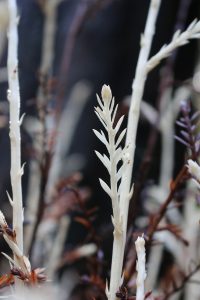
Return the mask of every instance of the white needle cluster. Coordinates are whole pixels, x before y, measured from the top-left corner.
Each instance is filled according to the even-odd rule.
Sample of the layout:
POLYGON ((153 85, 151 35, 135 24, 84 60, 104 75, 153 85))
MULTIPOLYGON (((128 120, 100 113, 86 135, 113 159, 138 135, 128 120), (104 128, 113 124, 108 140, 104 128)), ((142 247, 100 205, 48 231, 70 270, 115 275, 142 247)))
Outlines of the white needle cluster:
POLYGON ((108 171, 110 175, 110 185, 106 184, 101 178, 100 183, 105 192, 110 196, 112 202, 113 212, 113 217, 112 219, 116 233, 121 231, 121 220, 119 208, 120 186, 121 176, 122 178, 123 164, 122 162, 124 150, 120 146, 121 142, 125 135, 126 129, 122 130, 122 132, 118 135, 124 116, 121 116, 116 125, 114 125, 116 115, 117 111, 118 105, 115 105, 115 101, 112 95, 110 87, 105 84, 102 88, 101 94, 102 100, 97 94, 97 98, 99 106, 95 107, 95 112, 100 121, 105 129, 107 134, 107 137, 101 129, 101 131, 93 130, 98 139, 106 146, 108 152, 108 156, 105 154, 101 154, 97 151, 95 151, 96 154, 108 171), (119 166, 120 160, 121 162, 121 166, 119 166))
MULTIPOLYGON (((106 134, 102 131, 93 130, 95 134, 98 138, 105 146, 109 155, 101 154, 97 151, 95 151, 98 157, 107 169, 110 176, 110 184, 106 184, 101 178, 100 183, 105 192, 110 196, 112 202, 113 212, 112 220, 114 227, 114 239, 112 260, 110 290, 106 292, 109 299, 115 299, 115 295, 122 281, 121 274, 122 270, 124 242, 126 237, 126 232, 124 229, 126 226, 128 216, 120 209, 121 201, 121 197, 123 193, 121 190, 121 184, 122 176, 129 163, 128 148, 120 146, 123 139, 126 133, 126 129, 124 129, 119 133, 123 120, 124 116, 121 116, 115 126, 115 121, 118 105, 116 105, 109 86, 103 85, 101 93, 101 100, 97 94, 97 99, 99 106, 95 107, 95 112, 106 132, 106 134)), ((129 202, 133 192, 133 187, 126 195, 126 201, 129 202)))

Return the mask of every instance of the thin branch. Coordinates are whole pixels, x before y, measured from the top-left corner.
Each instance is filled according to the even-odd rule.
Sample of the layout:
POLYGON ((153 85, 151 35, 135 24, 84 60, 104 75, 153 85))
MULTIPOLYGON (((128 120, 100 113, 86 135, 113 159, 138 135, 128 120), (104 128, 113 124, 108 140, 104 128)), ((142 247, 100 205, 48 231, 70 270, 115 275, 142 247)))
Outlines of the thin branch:
POLYGON ((184 165, 183 167, 178 174, 173 183, 171 187, 171 190, 168 196, 165 201, 160 208, 153 221, 153 223, 149 230, 148 235, 148 246, 151 244, 154 232, 155 232, 160 222, 165 214, 169 204, 170 204, 173 199, 174 195, 181 183, 182 183, 183 179, 187 173, 187 166, 184 165))
POLYGON ((23 168, 21 165, 21 144, 20 127, 21 123, 20 116, 20 98, 19 89, 18 66, 18 62, 17 55, 18 49, 18 45, 17 22, 18 24, 17 11, 16 0, 8 0, 10 18, 8 38, 9 38, 8 49, 8 83, 9 81, 8 99, 10 106, 10 130, 11 152, 11 179, 13 203, 13 228, 16 234, 16 239, 18 246, 23 254, 23 211, 22 194, 21 177, 23 173, 23 168))
POLYGON ((172 290, 165 294, 165 295, 162 299, 162 300, 166 300, 170 298, 171 296, 180 291, 184 288, 186 283, 190 281, 191 277, 200 269, 200 265, 198 264, 189 274, 185 276, 180 285, 176 287, 172 290))

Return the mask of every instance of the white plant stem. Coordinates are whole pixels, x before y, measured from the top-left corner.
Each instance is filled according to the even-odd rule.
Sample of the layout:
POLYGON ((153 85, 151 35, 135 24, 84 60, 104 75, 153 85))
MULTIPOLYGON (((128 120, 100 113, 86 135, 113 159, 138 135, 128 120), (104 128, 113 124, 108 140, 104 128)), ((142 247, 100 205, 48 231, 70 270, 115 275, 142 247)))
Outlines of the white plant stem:
MULTIPOLYGON (((146 65, 150 50, 155 29, 155 24, 161 1, 162 0, 152 0, 150 6, 149 12, 147 20, 144 34, 141 39, 141 49, 137 65, 135 78, 133 82, 132 89, 131 103, 128 118, 127 134, 126 137, 125 149, 130 149, 126 151, 126 155, 124 158, 125 168, 124 173, 122 177, 122 192, 120 199, 120 210, 122 213, 123 217, 127 216, 129 204, 127 200, 130 189, 133 165, 134 161, 134 156, 136 144, 136 136, 138 124, 140 109, 140 105, 143 94, 146 77, 146 65)), ((123 224, 125 231, 126 229, 126 225, 124 221, 123 224)))
POLYGON ((128 213, 129 202, 130 198, 130 192, 132 173, 134 153, 135 153, 135 145, 138 122, 140 109, 140 105, 143 93, 146 76, 146 65, 151 47, 152 41, 154 34, 156 21, 161 1, 162 0, 151 0, 147 21, 144 34, 141 39, 141 49, 136 70, 135 80, 133 81, 131 103, 128 119, 127 133, 125 147, 123 162, 124 162, 124 169, 122 177, 120 199, 120 212, 122 220, 122 231, 118 234, 114 234, 113 252, 112 259, 111 273, 110 284, 110 289, 108 294, 109 300, 116 300, 116 293, 119 288, 121 281, 122 270, 126 237, 128 213))
MULTIPOLYGON (((188 266, 190 266, 192 261, 199 261, 200 251, 199 226, 200 212, 195 201, 194 196, 191 192, 195 187, 193 181, 188 181, 186 188, 186 194, 185 192, 186 197, 184 200, 184 205, 183 209, 184 217, 182 226, 183 228, 183 236, 189 241, 190 247, 185 248, 181 248, 181 250, 179 253, 181 266, 185 272, 188 272, 188 266)), ((199 287, 194 284, 187 283, 185 287, 185 293, 184 298, 185 300, 189 299, 196 300, 200 299, 200 292, 199 287)), ((199 280, 200 276, 200 271, 199 271, 193 275, 192 280, 199 280)))
MULTIPOLYGON (((20 120, 20 97, 19 88, 18 65, 18 61, 17 57, 18 49, 18 41, 17 24, 18 24, 16 0, 8 0, 9 18, 8 41, 8 57, 7 61, 8 73, 8 86, 9 86, 7 98, 8 98, 10 109, 10 132, 11 154, 11 167, 10 174, 11 178, 12 194, 12 200, 9 195, 9 200, 12 206, 13 210, 13 229, 16 235, 16 243, 19 250, 23 255, 23 210, 22 193, 22 189, 21 178, 23 174, 23 166, 21 166, 21 144, 20 127, 23 117, 20 120)), ((15 287, 17 292, 22 287, 22 283, 19 279, 15 279, 15 287)), ((14 262, 18 265, 22 259, 13 251, 14 258, 14 262)))
MULTIPOLYGON (((113 97, 109 86, 104 85, 101 92, 102 100, 97 96, 99 106, 95 107, 95 112, 105 129, 107 133, 107 138, 103 131, 94 130, 95 134, 99 139, 106 147, 109 154, 109 156, 103 154, 103 155, 96 151, 98 157, 107 169, 110 176, 110 181, 109 186, 100 178, 100 183, 102 187, 105 191, 110 197, 112 202, 113 213, 112 220, 114 227, 114 245, 113 249, 117 248, 121 249, 120 243, 121 241, 120 236, 122 236, 122 218, 120 218, 119 203, 120 189, 118 186, 118 181, 120 183, 123 172, 123 165, 119 168, 118 164, 122 159, 122 155, 123 151, 120 146, 121 141, 125 135, 127 129, 125 129, 117 136, 118 132, 123 120, 123 116, 119 119, 116 125, 114 127, 115 118, 117 110, 117 104, 115 107, 115 102, 113 97)), ((114 278, 112 272, 114 271, 121 275, 120 264, 117 262, 120 261, 122 253, 114 251, 113 256, 112 263, 115 262, 115 268, 111 267, 111 277, 114 278)), ((111 287, 115 300, 115 294, 119 288, 119 284, 114 280, 111 285, 111 287)), ((107 295, 109 299, 111 294, 107 289, 107 295)), ((119 280, 122 280, 120 275, 119 280)))
POLYGON ((138 258, 136 268, 138 273, 137 276, 136 283, 137 289, 136 296, 136 300, 144 300, 145 298, 145 294, 144 283, 146 278, 145 261, 145 241, 143 237, 138 237, 135 243, 137 256, 138 258))
POLYGON ((18 24, 17 11, 16 0, 9 0, 8 3, 10 19, 8 36, 9 40, 8 45, 8 83, 9 81, 8 99, 10 106, 10 130, 11 152, 11 172, 10 170, 11 178, 12 192, 13 220, 13 228, 16 233, 16 237, 17 245, 23 254, 23 211, 22 194, 21 177, 23 173, 23 167, 21 167, 21 144, 20 127, 22 119, 20 119, 20 96, 19 89, 18 66, 18 61, 17 57, 18 49, 18 45, 17 22, 18 24))

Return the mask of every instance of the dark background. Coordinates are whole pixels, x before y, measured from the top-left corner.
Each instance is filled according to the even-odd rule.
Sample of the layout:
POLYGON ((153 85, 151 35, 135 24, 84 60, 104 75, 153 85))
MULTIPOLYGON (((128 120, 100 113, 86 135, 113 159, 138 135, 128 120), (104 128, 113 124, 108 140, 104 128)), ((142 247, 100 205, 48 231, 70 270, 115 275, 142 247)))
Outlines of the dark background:
MULTIPOLYGON (((92 87, 93 93, 79 121, 69 153, 82 153, 86 159, 86 165, 80 170, 83 174, 83 185, 89 186, 93 190, 92 203, 100 207, 97 224, 110 221, 111 208, 110 203, 101 190, 98 181, 98 177, 104 177, 105 170, 94 154, 94 149, 103 149, 92 132, 92 128, 98 129, 100 125, 93 111, 96 104, 95 93, 100 93, 101 87, 105 83, 110 85, 117 102, 122 101, 126 96, 131 94, 131 87, 139 52, 140 36, 144 29, 149 4, 149 0, 117 0, 103 1, 89 0, 63 0, 58 9, 57 28, 55 46, 55 57, 52 74, 56 78, 58 89, 54 93, 50 103, 50 107, 56 107, 59 93, 59 88, 63 88, 61 111, 68 100, 69 95, 75 83, 83 79, 88 81, 92 87), (65 57, 65 47, 75 18, 85 10, 87 12, 75 37, 70 58, 70 63, 68 67, 63 64, 65 57)), ((39 83, 38 75, 41 56, 41 50, 44 16, 40 6, 36 0, 18 0, 20 20, 19 27, 19 61, 21 104, 21 114, 37 116, 37 111, 35 99, 39 83)), ((156 32, 152 48, 151 55, 157 52, 163 44, 169 42, 172 36, 177 19, 178 12, 182 9, 182 16, 179 20, 185 28, 194 18, 199 16, 200 5, 198 0, 189 1, 163 0, 158 18, 156 32)), ((192 76, 197 54, 197 42, 193 40, 190 44, 179 50, 172 70, 175 80, 178 84, 192 76)), ((0 187, 1 201, 5 202, 6 196, 5 191, 10 189, 9 168, 10 161, 8 132, 8 128, 0 130, 0 187)), ((145 100, 155 106, 158 95, 161 68, 164 64, 163 62, 160 67, 153 71, 148 78, 144 95, 145 100)), ((149 124, 140 124, 139 129, 136 153, 136 173, 144 152, 149 131, 149 124)), ((24 195, 26 200, 26 191, 29 166, 29 154, 24 150, 22 160, 27 162, 26 173, 23 179, 24 195)), ((159 146, 153 157, 153 170, 150 175, 156 180, 159 163, 159 146)), ((6 101, 7 83, 0 84, 1 98, 6 101)), ((25 128, 23 128, 23 145, 30 141, 25 128)), ((0 65, 6 66, 6 50, 0 65)))

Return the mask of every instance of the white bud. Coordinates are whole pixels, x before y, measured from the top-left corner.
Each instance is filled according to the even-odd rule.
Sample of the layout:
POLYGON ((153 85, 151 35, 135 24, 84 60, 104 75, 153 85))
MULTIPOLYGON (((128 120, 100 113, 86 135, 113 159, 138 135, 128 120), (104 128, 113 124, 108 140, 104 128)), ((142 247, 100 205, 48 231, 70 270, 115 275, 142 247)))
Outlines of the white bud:
POLYGON ((110 104, 112 97, 112 93, 110 87, 110 86, 104 84, 102 88, 101 94, 103 101, 108 103, 109 104, 110 104))

